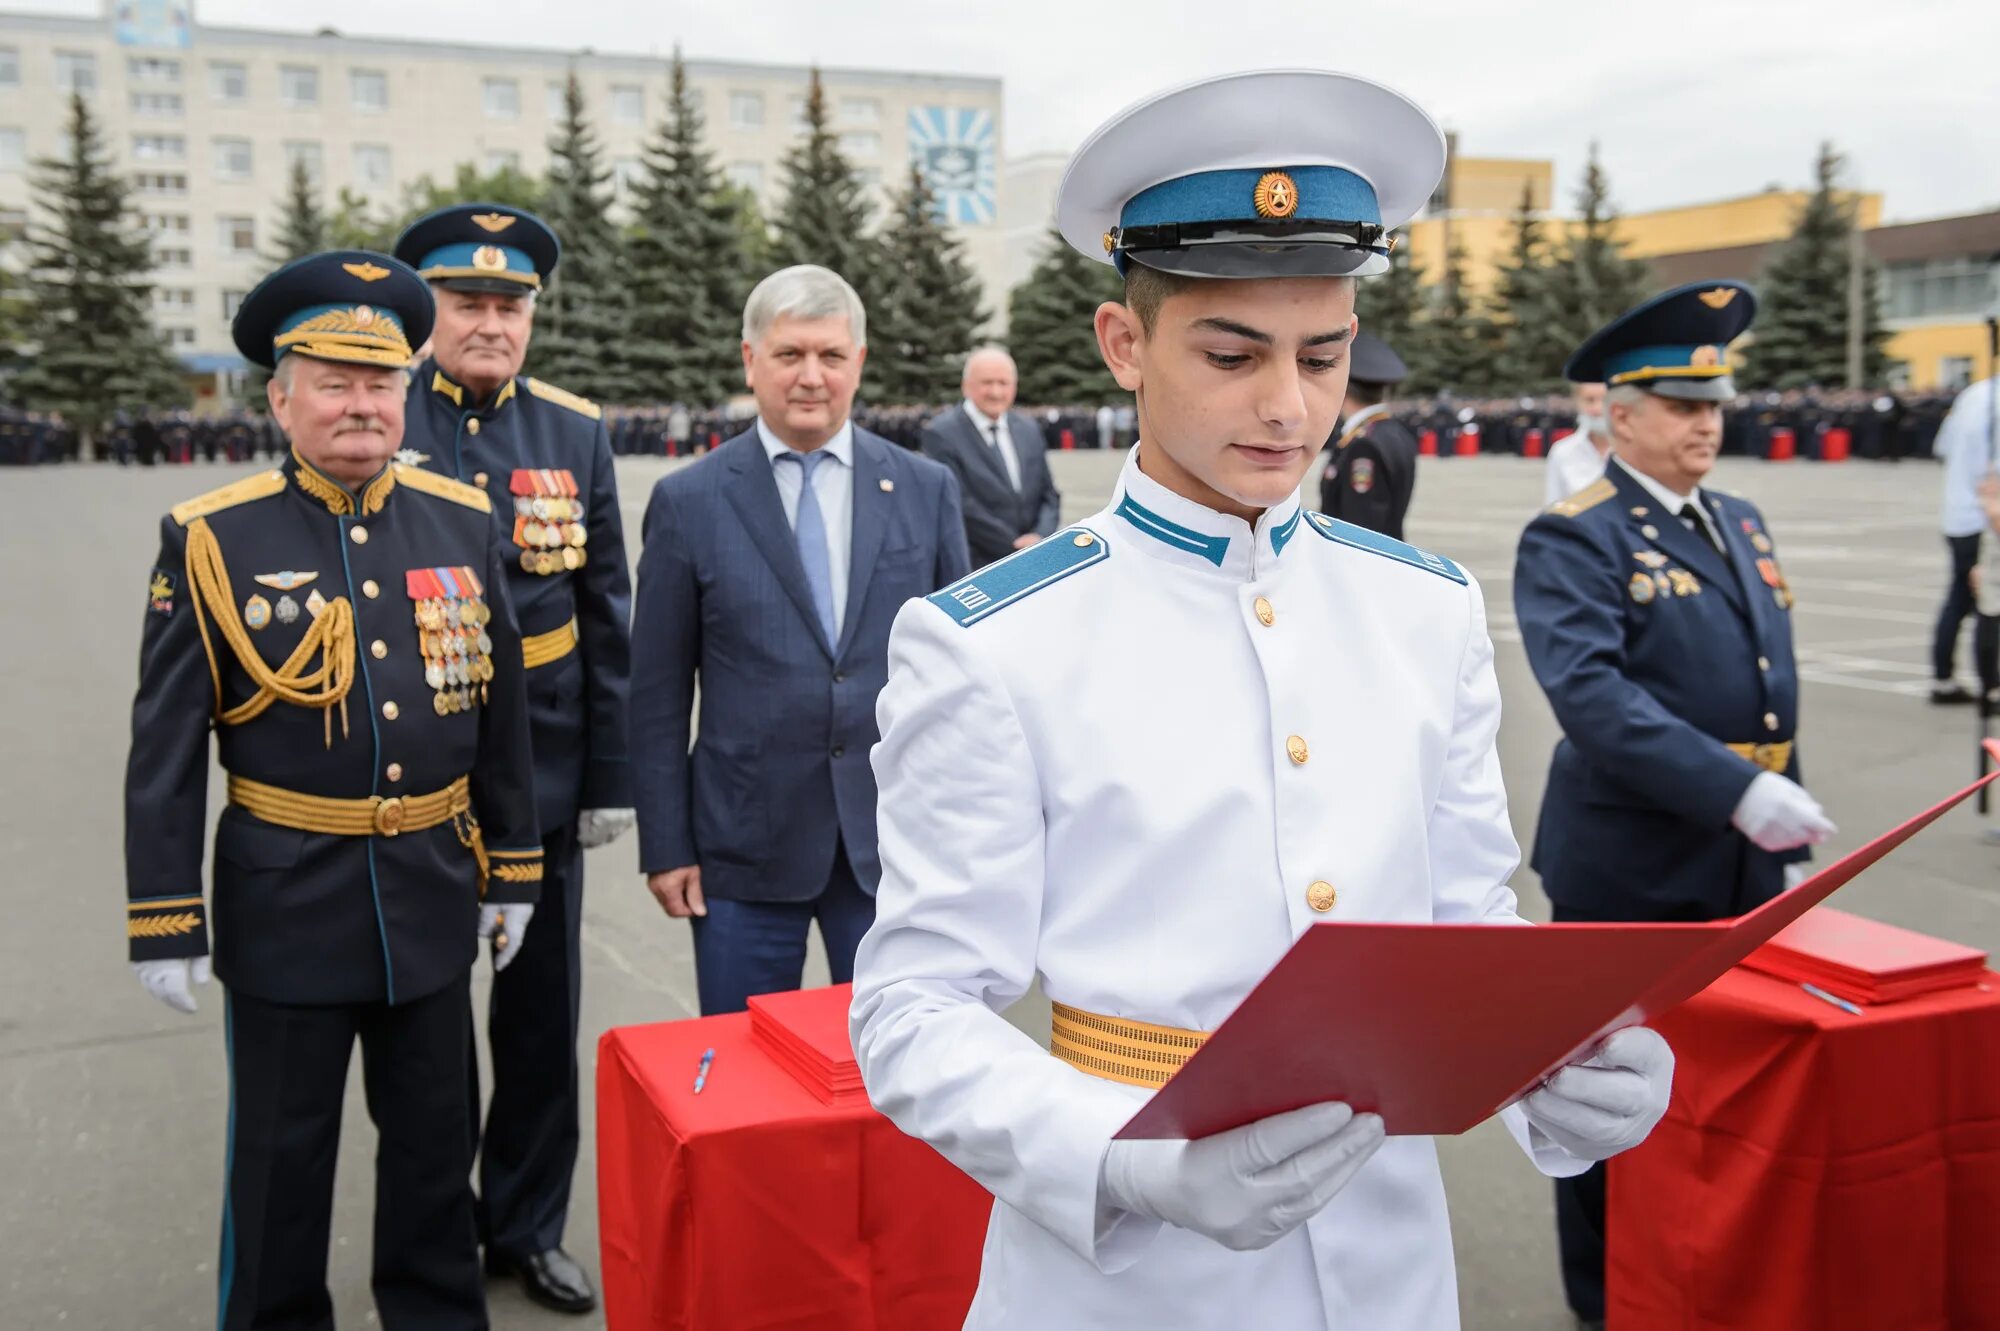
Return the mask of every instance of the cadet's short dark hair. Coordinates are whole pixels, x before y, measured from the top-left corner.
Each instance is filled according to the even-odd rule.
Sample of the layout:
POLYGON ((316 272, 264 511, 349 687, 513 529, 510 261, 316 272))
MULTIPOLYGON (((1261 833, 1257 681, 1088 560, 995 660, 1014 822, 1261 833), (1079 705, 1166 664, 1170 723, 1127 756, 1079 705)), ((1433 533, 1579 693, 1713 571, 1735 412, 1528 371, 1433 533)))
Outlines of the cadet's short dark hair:
POLYGON ((1125 274, 1125 304, 1139 316, 1145 332, 1149 335, 1153 332, 1159 311, 1168 299, 1189 289, 1203 279, 1150 268, 1137 261, 1128 261, 1125 274))
POLYGON ((1366 383, 1350 379, 1346 394, 1364 407, 1379 405, 1387 401, 1389 397, 1389 385, 1374 383, 1366 383))

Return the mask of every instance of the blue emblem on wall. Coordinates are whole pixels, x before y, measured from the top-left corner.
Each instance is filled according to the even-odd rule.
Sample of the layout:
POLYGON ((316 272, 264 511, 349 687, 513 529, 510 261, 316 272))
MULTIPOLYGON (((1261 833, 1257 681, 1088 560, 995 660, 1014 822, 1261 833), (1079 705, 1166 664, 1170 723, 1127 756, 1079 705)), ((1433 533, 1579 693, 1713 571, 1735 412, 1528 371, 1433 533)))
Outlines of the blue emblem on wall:
POLYGON ((938 216, 946 222, 967 225, 989 224, 996 219, 997 167, 996 136, 991 114, 979 109, 932 107, 911 109, 908 113, 908 134, 911 154, 937 199, 938 216))

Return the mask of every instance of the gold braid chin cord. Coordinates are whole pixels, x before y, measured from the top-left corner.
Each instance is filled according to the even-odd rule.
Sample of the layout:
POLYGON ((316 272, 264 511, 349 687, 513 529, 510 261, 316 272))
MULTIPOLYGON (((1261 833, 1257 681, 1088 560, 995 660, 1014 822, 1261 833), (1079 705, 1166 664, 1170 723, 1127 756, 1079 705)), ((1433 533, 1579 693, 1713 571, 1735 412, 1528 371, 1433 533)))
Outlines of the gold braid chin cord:
POLYGON ((257 717, 278 700, 325 712, 326 744, 330 749, 332 708, 340 707, 343 739, 349 733, 346 699, 355 675, 356 645, 352 605, 344 596, 329 601, 283 666, 273 672, 256 650, 236 611, 233 591, 218 542, 205 519, 195 519, 187 528, 186 560, 193 591, 192 600, 215 687, 217 715, 222 725, 238 725, 257 717), (215 624, 258 690, 248 701, 226 711, 222 710, 221 675, 210 636, 205 604, 214 611, 215 624), (308 673, 306 663, 321 653, 320 667, 308 673))

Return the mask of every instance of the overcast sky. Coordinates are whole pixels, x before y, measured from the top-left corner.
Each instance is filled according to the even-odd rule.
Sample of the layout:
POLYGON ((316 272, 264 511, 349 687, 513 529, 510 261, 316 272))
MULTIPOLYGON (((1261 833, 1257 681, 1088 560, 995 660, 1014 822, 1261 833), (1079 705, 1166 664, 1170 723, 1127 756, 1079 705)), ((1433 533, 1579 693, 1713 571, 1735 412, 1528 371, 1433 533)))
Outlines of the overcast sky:
MULTIPOLYGON (((1005 154, 1069 150, 1107 114, 1157 88, 1218 72, 1296 63, 1348 70, 1400 87, 1455 132, 1465 155, 1553 157, 1565 208, 1592 138, 1600 142, 1619 206, 1631 211, 1807 183, 1817 143, 1828 137, 1849 157, 1851 183, 1884 193, 1887 217, 1903 220, 2000 206, 2000 5, 1990 0, 1695 0, 1638 6, 1611 0, 1466 0, 1244 3, 1240 0, 1025 0, 985 4, 948 0, 740 0, 419 0, 196 0, 200 23, 302 29, 333 25, 348 34, 666 53, 678 41, 689 56, 996 75, 1005 81, 1005 154)), ((0 9, 96 13, 96 0, 0 0, 0 9)))

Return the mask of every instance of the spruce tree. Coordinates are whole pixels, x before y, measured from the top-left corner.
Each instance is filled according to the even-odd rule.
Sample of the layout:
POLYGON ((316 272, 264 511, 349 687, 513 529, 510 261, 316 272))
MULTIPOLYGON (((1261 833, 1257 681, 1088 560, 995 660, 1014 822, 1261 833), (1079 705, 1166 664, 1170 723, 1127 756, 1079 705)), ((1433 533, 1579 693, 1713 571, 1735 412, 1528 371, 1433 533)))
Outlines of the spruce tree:
POLYGON ((510 206, 541 215, 549 188, 543 181, 509 165, 487 173, 470 161, 458 163, 450 180, 442 184, 427 174, 404 188, 398 210, 389 228, 392 237, 419 217, 446 206, 470 202, 488 202, 510 206))
MULTIPOLYGON (((1816 188, 1801 211, 1792 236, 1766 267, 1760 285, 1760 311, 1741 376, 1747 386, 1781 388, 1846 384, 1851 250, 1858 218, 1854 201, 1836 193, 1843 160, 1830 143, 1821 146, 1816 166, 1816 188)), ((1861 267, 1862 380, 1860 386, 1882 383, 1889 367, 1884 347, 1889 334, 1882 322, 1877 273, 1865 260, 1861 267)))
POLYGON ((1097 262, 1074 250, 1054 228, 1050 228, 1043 253, 1027 279, 1013 289, 1009 301, 1009 342, 1019 373, 1019 400, 1037 406, 1093 405, 1123 400, 1125 393, 1102 363, 1094 332, 1094 313, 1103 302, 1123 300, 1122 282, 1114 268, 1097 262))
POLYGON ((566 85, 563 121, 550 143, 551 160, 540 214, 560 239, 564 253, 558 270, 541 294, 529 364, 532 373, 570 391, 613 404, 634 401, 634 387, 624 369, 624 349, 631 309, 625 278, 622 238, 608 217, 610 172, 602 163, 602 150, 587 119, 580 83, 572 71, 566 85))
POLYGON ((293 161, 289 174, 286 193, 281 206, 274 266, 329 249, 329 219, 321 204, 319 187, 304 161, 293 161))
POLYGON ((887 404, 926 404, 950 401, 959 390, 963 359, 989 312, 980 307, 981 287, 965 256, 962 242, 947 230, 920 167, 912 161, 906 186, 898 195, 881 241, 887 268, 874 306, 870 311, 868 377, 871 401, 887 404))
POLYGON ((392 248, 399 229, 395 218, 373 216, 370 199, 343 186, 325 223, 327 247, 334 249, 364 249, 387 252, 392 248))
POLYGON ((59 412, 79 430, 88 458, 93 436, 119 408, 187 405, 189 395, 181 367, 150 318, 152 256, 149 242, 128 207, 128 185, 114 170, 99 129, 82 95, 71 95, 68 157, 38 159, 31 177, 31 198, 46 221, 30 223, 25 294, 35 314, 30 364, 14 381, 13 391, 28 409, 59 412))
POLYGON ((1357 284, 1356 311, 1362 329, 1380 338, 1408 362, 1419 341, 1416 327, 1426 299, 1420 272, 1408 245, 1399 244, 1389 253, 1389 270, 1378 275, 1359 279, 1357 284))
POLYGON ((1593 142, 1576 205, 1579 216, 1557 246, 1546 277, 1552 342, 1572 350, 1607 322, 1652 295, 1652 280, 1645 262, 1628 257, 1615 234, 1617 212, 1611 202, 1608 180, 1593 142))
POLYGON ((1494 373, 1495 329, 1465 280, 1466 253, 1461 242, 1451 243, 1439 281, 1429 292, 1430 301, 1419 327, 1417 360, 1411 365, 1414 372, 1421 365, 1421 377, 1415 374, 1405 387, 1405 393, 1449 392, 1459 396, 1486 396, 1498 387, 1494 373))
POLYGON ((871 234, 872 208, 859 175, 838 148, 837 138, 829 128, 826 98, 817 67, 811 73, 805 108, 805 135, 781 161, 785 195, 773 223, 774 237, 772 257, 776 265, 815 264, 827 267, 849 281, 869 307, 879 287, 880 249, 871 234))
MULTIPOLYGON (((31 310, 21 277, 5 265, 0 263, 0 400, 12 400, 6 385, 6 380, 24 364, 23 348, 31 320, 31 310)), ((0 222, 0 252, 24 239, 25 229, 0 222)))
POLYGON ((740 387, 742 374, 739 350, 741 310, 749 285, 739 193, 728 188, 703 141, 703 117, 687 86, 684 63, 675 49, 665 116, 644 151, 644 171, 637 188, 633 222, 628 233, 628 280, 633 300, 626 362, 640 401, 675 401, 702 406, 721 403, 740 387))
POLYGON ((1496 389, 1503 394, 1529 394, 1556 390, 1562 382, 1561 368, 1575 344, 1569 340, 1549 299, 1549 254, 1541 220, 1534 209, 1532 185, 1526 183, 1512 222, 1512 242, 1506 260, 1498 269, 1489 307, 1496 344, 1492 376, 1496 389))

